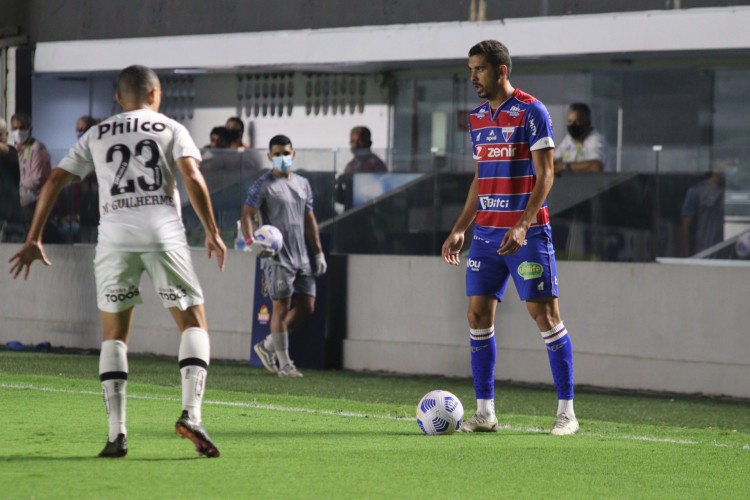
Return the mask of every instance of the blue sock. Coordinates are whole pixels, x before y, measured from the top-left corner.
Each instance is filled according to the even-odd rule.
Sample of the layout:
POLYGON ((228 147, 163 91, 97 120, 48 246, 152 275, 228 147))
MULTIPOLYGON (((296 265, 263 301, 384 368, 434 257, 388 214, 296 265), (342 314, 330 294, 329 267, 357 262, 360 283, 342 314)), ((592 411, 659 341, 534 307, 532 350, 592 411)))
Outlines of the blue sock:
POLYGON ((470 329, 471 363, 476 399, 494 399, 494 372, 496 361, 496 345, 494 335, 494 325, 486 329, 470 329))
POLYGON ((558 396, 558 400, 572 400, 574 397, 574 384, 573 355, 572 342, 563 323, 562 322, 547 332, 542 332, 541 334, 545 342, 554 383, 558 396))

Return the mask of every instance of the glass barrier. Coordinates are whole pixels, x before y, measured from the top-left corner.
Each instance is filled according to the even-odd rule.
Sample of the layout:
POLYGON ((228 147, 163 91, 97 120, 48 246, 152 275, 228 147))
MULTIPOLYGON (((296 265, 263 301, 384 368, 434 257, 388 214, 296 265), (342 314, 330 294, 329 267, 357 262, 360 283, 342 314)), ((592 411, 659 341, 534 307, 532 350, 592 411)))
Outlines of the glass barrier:
MULTIPOLYGON (((661 152, 651 151, 650 156, 643 154, 640 166, 621 173, 581 174, 565 173, 557 177, 548 201, 558 260, 635 261, 649 262, 659 257, 744 258, 735 245, 750 244, 740 236, 750 229, 750 163, 724 151, 713 151, 711 156, 717 159, 709 171, 665 172, 660 169, 661 152), (726 245, 705 251, 725 241, 726 245)), ((349 150, 298 149, 292 170, 308 179, 314 194, 314 209, 321 232, 329 235, 333 253, 437 255, 462 207, 473 176, 470 158, 442 155, 400 156, 384 149, 355 155, 349 150)), ((265 150, 216 150, 203 150, 202 171, 210 191, 215 216, 226 244, 232 248, 247 189, 272 166, 265 150)), ((93 175, 63 190, 43 239, 49 243, 96 243, 99 216, 98 187, 93 175)), ((2 184, 1 241, 22 242, 26 235, 17 197, 17 180, 5 179, 2 184)), ((202 227, 180 181, 183 220, 190 246, 203 246, 204 238, 202 227)))

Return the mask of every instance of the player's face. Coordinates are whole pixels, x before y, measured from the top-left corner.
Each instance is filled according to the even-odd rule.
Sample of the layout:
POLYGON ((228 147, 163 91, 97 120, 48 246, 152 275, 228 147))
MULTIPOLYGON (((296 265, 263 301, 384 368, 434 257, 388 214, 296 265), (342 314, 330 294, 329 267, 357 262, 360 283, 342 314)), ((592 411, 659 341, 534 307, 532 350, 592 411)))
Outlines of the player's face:
POLYGON ((470 72, 470 78, 477 94, 481 98, 491 98, 497 95, 501 88, 500 83, 501 73, 499 68, 495 68, 488 64, 484 55, 470 56, 468 65, 470 72))

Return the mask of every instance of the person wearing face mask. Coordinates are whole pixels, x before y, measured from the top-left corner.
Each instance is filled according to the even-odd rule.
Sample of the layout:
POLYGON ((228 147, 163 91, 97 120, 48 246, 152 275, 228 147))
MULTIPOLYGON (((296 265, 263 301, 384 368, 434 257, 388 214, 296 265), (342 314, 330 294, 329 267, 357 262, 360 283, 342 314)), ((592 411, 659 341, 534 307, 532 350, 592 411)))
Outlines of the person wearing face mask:
POLYGON ((570 172, 610 172, 608 153, 608 146, 605 137, 594 128, 591 123, 591 112, 589 106, 583 103, 574 103, 569 106, 567 117, 567 133, 558 147, 555 151, 555 173, 570 172))
POLYGON ((314 312, 316 291, 315 277, 323 275, 328 270, 313 209, 313 193, 308 180, 292 171, 295 155, 291 140, 283 135, 277 135, 270 139, 268 157, 273 169, 260 177, 249 187, 241 218, 241 230, 251 250, 258 255, 272 302, 272 311, 270 323, 270 334, 262 341, 252 347, 267 370, 281 377, 303 377, 289 356, 289 333, 314 312), (266 252, 262 243, 253 241, 253 216, 260 215, 260 225, 269 224, 278 228, 283 236, 283 246, 277 254, 271 256, 266 252), (315 252, 315 266, 314 271, 308 257, 306 242, 315 252))
POLYGON ((31 118, 27 113, 17 113, 12 116, 11 121, 12 138, 18 154, 20 173, 19 191, 20 203, 26 224, 30 226, 38 198, 42 187, 52 172, 50 156, 44 144, 31 136, 32 127, 31 118))
POLYGON ((354 157, 345 167, 343 172, 336 180, 335 186, 336 198, 337 203, 343 204, 345 210, 349 210, 353 205, 353 175, 359 173, 386 173, 388 170, 384 162, 375 154, 371 150, 372 142, 370 129, 363 126, 357 126, 350 130, 350 145, 351 151, 354 157))

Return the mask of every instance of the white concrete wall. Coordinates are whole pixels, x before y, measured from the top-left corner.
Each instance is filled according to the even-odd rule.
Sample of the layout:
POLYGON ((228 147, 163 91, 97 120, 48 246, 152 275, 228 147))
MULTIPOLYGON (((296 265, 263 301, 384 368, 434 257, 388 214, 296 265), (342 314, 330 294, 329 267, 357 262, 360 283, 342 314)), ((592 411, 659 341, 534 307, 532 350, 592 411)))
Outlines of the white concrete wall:
MULTIPOLYGON (((561 311, 574 343, 577 383, 595 386, 750 397, 750 351, 745 313, 750 267, 714 267, 673 264, 629 264, 560 262, 561 311)), ((470 376, 463 269, 446 266, 436 257, 376 256, 349 256, 347 339, 344 346, 344 365, 346 369, 391 371, 401 373, 470 376)), ((28 282, 13 281, 7 273, 0 273, 0 343, 16 339, 28 344, 48 341, 57 346, 97 348, 100 342, 100 326, 95 301, 91 246, 47 246, 54 267, 46 268, 36 263, 28 282)), ((193 259, 206 296, 213 358, 244 360, 249 359, 254 273, 254 260, 250 255, 229 251, 226 272, 219 274, 214 260, 208 261, 202 249, 195 249, 193 259)), ((497 379, 550 383, 545 346, 511 285, 505 302, 499 307, 496 328, 499 351, 497 379)), ((176 355, 179 339, 170 315, 162 309, 146 276, 141 286, 145 304, 137 307, 130 351, 176 355)), ((6 262, 20 246, 0 244, 0 261, 6 262)))
MULTIPOLYGON (((93 271, 94 246, 49 245, 44 248, 53 266, 48 268, 34 262, 28 281, 15 280, 6 272, 0 273, 0 343, 17 340, 29 345, 49 340, 54 346, 99 348, 101 340, 101 326, 96 301, 93 271)), ((215 258, 209 261, 203 249, 196 249, 191 253, 206 299, 206 309, 212 343, 212 357, 218 359, 248 360, 250 351, 252 297, 255 275, 255 259, 250 255, 229 250, 224 273, 219 273, 215 258)), ((131 352, 145 352, 176 356, 179 344, 178 331, 169 312, 163 308, 154 291, 148 276, 144 275, 140 287, 145 304, 137 306, 129 346, 131 352)), ((21 246, 3 243, 0 247, 0 260, 6 262, 21 246)))
MULTIPOLYGON (((750 267, 710 267, 683 265, 562 262, 558 264, 561 292, 561 312, 573 340, 577 383, 594 386, 750 397, 750 352, 745 311, 750 280, 750 267)), ((464 294, 464 268, 451 268, 435 257, 350 256, 349 267, 348 337, 344 350, 344 368, 455 376, 471 376, 466 317, 467 300, 464 294)), ((551 383, 546 352, 537 330, 511 285, 504 301, 497 310, 496 331, 499 352, 496 379, 551 383)))

